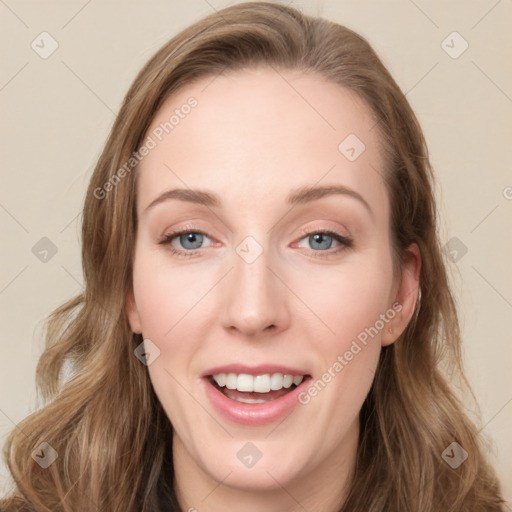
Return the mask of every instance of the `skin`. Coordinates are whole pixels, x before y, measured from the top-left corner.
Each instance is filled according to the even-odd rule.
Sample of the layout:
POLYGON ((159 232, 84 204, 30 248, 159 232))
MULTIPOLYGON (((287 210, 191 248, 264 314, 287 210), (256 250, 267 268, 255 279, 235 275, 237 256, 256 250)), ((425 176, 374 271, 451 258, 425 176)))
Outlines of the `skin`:
POLYGON ((183 510, 224 511, 231 505, 245 511, 337 510, 343 501, 354 462, 358 440, 358 414, 371 385, 382 346, 392 344, 408 325, 417 299, 420 258, 415 244, 408 249, 401 275, 393 275, 390 240, 389 202, 380 171, 383 167, 372 113, 355 94, 314 74, 260 67, 202 79, 173 94, 156 114, 148 134, 193 95, 199 103, 141 162, 138 177, 138 227, 133 276, 133 292, 128 295, 126 310, 132 332, 141 333, 158 347, 160 354, 148 368, 152 384, 174 428, 175 487, 183 510), (227 363, 281 364, 306 370, 317 380, 350 348, 357 335, 375 323, 398 300, 402 310, 306 405, 299 405, 284 420, 260 427, 238 425, 222 418, 205 396, 200 375, 207 369, 227 363), (360 194, 372 210, 351 195, 333 195, 292 207, 285 200, 292 189, 331 184, 344 185, 360 194), (161 193, 174 187, 207 190, 218 195, 223 205, 217 208, 171 199, 146 209, 161 193), (184 237, 175 237, 170 245, 184 252, 196 252, 192 257, 178 257, 158 241, 172 230, 191 227, 208 233, 199 249, 184 237), (337 148, 348 134, 356 134, 367 148, 355 161, 349 161, 337 148), (260 244, 264 252, 249 265, 235 250, 249 234, 260 244), (316 242, 302 230, 321 233, 332 229, 353 240, 352 246, 336 253, 341 244, 334 239, 316 242), (245 468, 236 455, 248 440, 255 444, 263 456, 252 468, 245 468))

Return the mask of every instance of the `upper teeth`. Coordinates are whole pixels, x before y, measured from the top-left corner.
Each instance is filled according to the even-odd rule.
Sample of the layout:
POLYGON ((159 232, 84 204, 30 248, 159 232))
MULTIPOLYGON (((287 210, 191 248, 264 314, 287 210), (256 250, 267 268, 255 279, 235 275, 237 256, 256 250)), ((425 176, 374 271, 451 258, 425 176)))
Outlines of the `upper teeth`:
POLYGON ((221 373, 213 375, 214 381, 221 387, 226 387, 229 389, 235 389, 242 392, 253 392, 266 393, 272 390, 279 390, 283 388, 289 388, 294 384, 298 386, 303 380, 304 376, 293 376, 289 374, 276 373, 272 374, 266 374, 253 376, 248 374, 221 373))

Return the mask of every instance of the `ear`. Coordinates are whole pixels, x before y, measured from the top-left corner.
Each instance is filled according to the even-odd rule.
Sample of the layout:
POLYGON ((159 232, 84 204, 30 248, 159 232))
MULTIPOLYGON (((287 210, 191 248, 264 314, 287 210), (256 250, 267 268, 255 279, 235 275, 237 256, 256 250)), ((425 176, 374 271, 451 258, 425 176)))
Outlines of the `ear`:
POLYGON ((414 313, 419 293, 419 281, 421 266, 421 255, 418 245, 414 243, 409 246, 406 251, 404 257, 400 275, 397 282, 394 287, 394 293, 392 297, 390 310, 394 310, 396 314, 388 323, 385 328, 382 335, 382 346, 387 346, 393 343, 404 332, 414 313))
POLYGON ((139 314, 135 300, 133 290, 130 290, 127 296, 125 306, 125 310, 130 327, 131 330, 136 334, 142 334, 142 329, 141 322, 139 314))

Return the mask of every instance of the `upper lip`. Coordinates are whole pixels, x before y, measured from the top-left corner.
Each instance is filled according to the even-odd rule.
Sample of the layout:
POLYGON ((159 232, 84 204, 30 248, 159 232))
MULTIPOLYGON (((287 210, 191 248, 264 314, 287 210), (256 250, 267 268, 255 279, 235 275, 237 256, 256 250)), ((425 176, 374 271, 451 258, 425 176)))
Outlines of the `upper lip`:
POLYGON ((280 373, 295 376, 305 376, 310 374, 307 371, 300 369, 282 365, 272 364, 262 364, 254 366, 250 366, 237 363, 231 363, 233 364, 228 364, 211 368, 202 373, 200 377, 207 377, 222 373, 247 374, 255 376, 259 375, 280 373))

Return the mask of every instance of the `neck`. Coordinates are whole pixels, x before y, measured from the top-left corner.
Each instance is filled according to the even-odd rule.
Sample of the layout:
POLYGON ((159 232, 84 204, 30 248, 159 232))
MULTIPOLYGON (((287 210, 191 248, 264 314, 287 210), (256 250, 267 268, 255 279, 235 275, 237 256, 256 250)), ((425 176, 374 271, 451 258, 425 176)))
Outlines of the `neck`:
POLYGON ((302 512, 307 509, 322 512, 338 512, 346 497, 355 465, 360 423, 356 421, 336 448, 331 451, 328 457, 315 466, 304 468, 289 480, 280 482, 272 477, 271 471, 267 471, 269 485, 262 489, 245 489, 238 486, 230 485, 230 473, 220 483, 202 469, 190 455, 176 434, 173 438, 173 458, 175 474, 174 487, 182 510, 188 512, 223 512, 227 509, 240 510, 247 512, 302 512))

